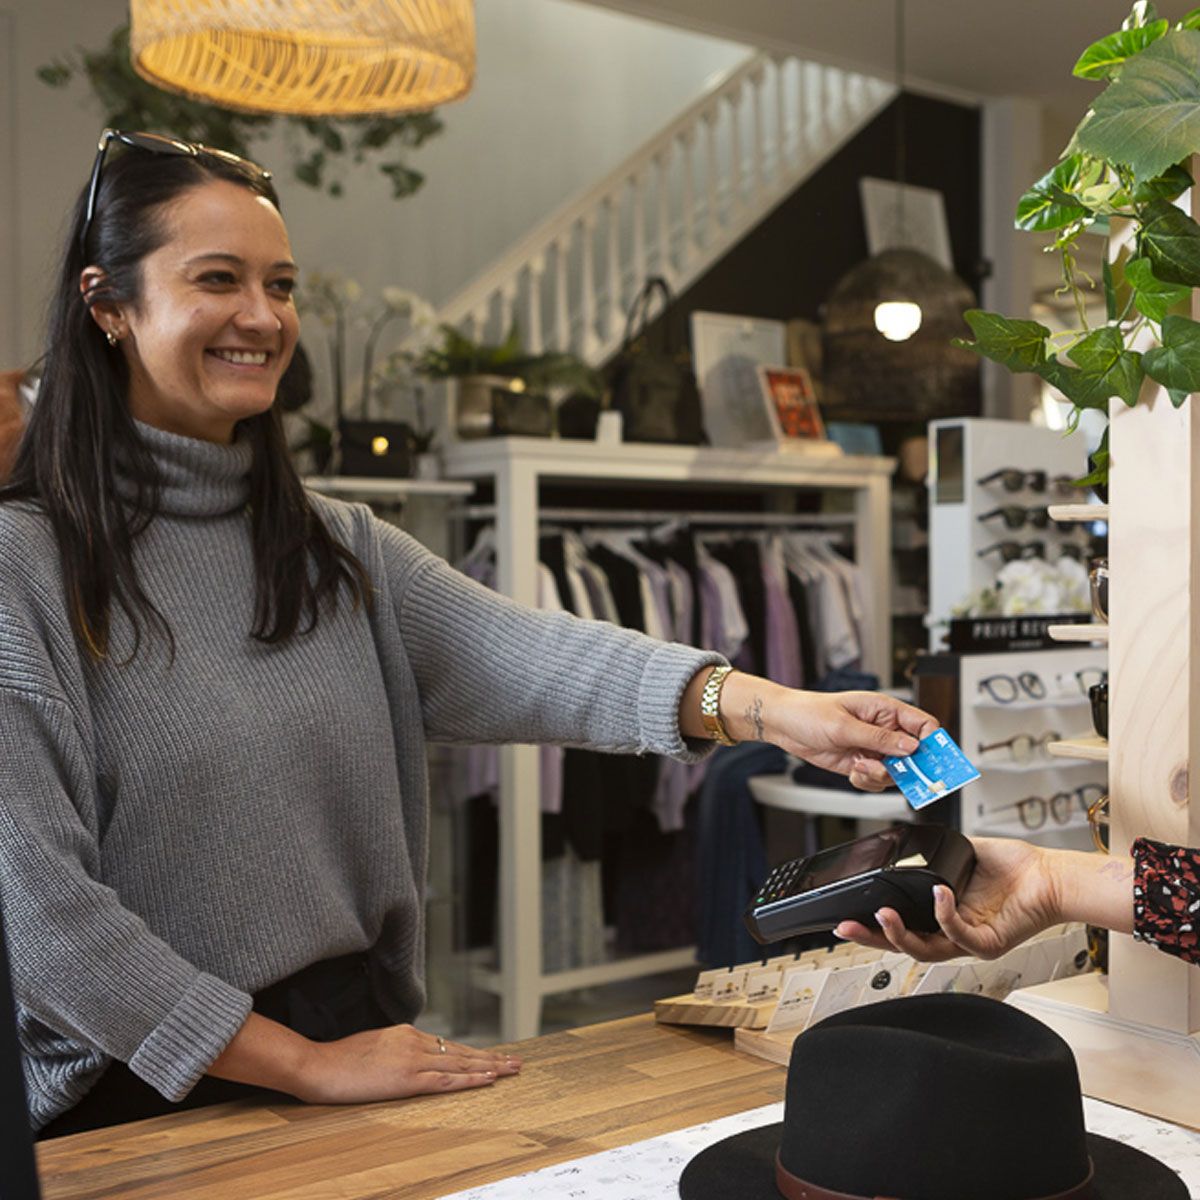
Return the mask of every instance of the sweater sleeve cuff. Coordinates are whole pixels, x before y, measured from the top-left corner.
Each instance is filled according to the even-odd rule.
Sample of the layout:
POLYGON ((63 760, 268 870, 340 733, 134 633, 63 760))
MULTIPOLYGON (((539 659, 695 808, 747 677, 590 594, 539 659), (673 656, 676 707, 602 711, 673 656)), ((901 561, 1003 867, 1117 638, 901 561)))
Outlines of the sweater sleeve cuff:
POLYGON ((211 975, 200 972, 170 1013, 142 1042, 128 1064, 131 1071, 172 1101, 180 1101, 188 1094, 245 1023, 252 1008, 252 998, 211 975))
POLYGON ((716 743, 705 739, 684 739, 679 728, 679 708, 685 689, 697 672, 707 666, 729 665, 727 660, 719 654, 699 650, 676 643, 665 643, 656 647, 643 670, 638 698, 639 728, 642 752, 662 754, 687 763, 700 761, 715 748, 716 743))

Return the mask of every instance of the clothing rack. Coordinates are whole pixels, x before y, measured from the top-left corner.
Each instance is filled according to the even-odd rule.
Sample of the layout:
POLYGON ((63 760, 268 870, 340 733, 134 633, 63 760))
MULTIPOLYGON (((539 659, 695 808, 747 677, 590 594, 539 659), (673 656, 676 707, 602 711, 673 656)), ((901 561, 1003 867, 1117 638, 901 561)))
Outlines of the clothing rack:
MULTIPOLYGON (((863 666, 882 676, 890 669, 890 480, 896 462, 884 457, 826 457, 713 448, 623 444, 618 452, 594 442, 512 437, 451 444, 443 454, 446 478, 486 484, 494 489, 495 505, 466 506, 458 516, 494 520, 497 590, 521 603, 536 606, 540 518, 561 511, 540 506, 542 484, 582 486, 619 500, 613 489, 647 486, 707 491, 717 506, 730 491, 788 500, 799 489, 840 493, 852 504, 852 515, 663 512, 652 514, 664 521, 690 518, 716 527, 827 527, 852 529, 857 560, 872 582, 869 613, 873 658, 863 666)), ((476 985, 501 997, 501 1040, 508 1041, 534 1036, 540 1029, 543 996, 694 964, 693 950, 686 948, 565 971, 546 972, 541 962, 541 827, 537 799, 540 779, 539 748, 517 744, 500 750, 500 878, 498 914, 500 960, 496 970, 478 969, 471 974, 476 985)), ((619 522, 621 509, 601 509, 576 520, 619 522)))
MULTIPOLYGON (((627 524, 660 525, 674 522, 689 526, 699 525, 753 529, 766 528, 829 528, 852 527, 856 524, 856 514, 718 513, 707 511, 629 510, 595 508, 566 508, 542 507, 539 511, 539 522, 593 522, 597 524, 627 524)), ((454 514, 471 520, 489 520, 497 517, 497 505, 465 505, 454 514)))

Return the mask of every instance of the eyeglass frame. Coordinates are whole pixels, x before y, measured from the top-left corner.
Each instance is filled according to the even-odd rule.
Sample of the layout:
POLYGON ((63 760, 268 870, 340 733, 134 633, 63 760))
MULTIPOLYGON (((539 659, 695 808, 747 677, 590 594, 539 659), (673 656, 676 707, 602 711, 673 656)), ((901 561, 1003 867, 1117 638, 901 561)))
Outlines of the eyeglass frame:
POLYGON ((1089 806, 1087 811, 1088 821, 1094 844, 1099 852, 1106 854, 1110 853, 1110 847, 1104 843, 1102 831, 1110 827, 1110 797, 1106 792, 1089 806))
POLYGON ((986 692, 996 703, 1005 705, 1017 702, 1022 691, 1032 700, 1043 700, 1049 695, 1045 683, 1037 672, 1025 671, 1015 676, 1003 673, 998 673, 979 679, 977 690, 986 692), (997 680, 1005 680, 1013 685, 1014 693, 1011 699, 1004 700, 989 686, 997 680), (1041 691, 1036 691, 1027 681, 1034 680, 1041 691))
POLYGON ((1028 796, 1016 801, 1000 806, 992 811, 999 812, 1016 808, 1022 827, 1030 831, 1035 831, 1045 827, 1048 813, 1056 825, 1065 826, 1070 824, 1071 812, 1074 808, 1074 803, 1078 798, 1074 792, 1060 791, 1048 798, 1040 796, 1028 796), (1026 806, 1035 806, 1040 809, 1041 817, 1038 821, 1027 820, 1025 813, 1026 806), (1059 816, 1054 802, 1060 799, 1066 801, 1068 806, 1065 816, 1059 816))
POLYGON ((1041 539, 1023 543, 1010 540, 1006 540, 996 543, 977 552, 977 556, 982 558, 995 551, 999 550, 1004 563, 1032 558, 1046 559, 1046 544, 1041 539))
MULTIPOLYGON (((1005 740, 989 744, 979 743, 977 752, 981 754, 1000 749, 1011 748, 1019 739, 1027 739, 1030 743, 1030 760, 1034 757, 1035 749, 1045 753, 1046 748, 1051 742, 1062 740, 1062 734, 1057 731, 1047 731, 1039 736, 1023 733, 1015 734, 1005 740)), ((1010 750, 1010 756, 1013 761, 1028 761, 1019 758, 1014 751, 1010 750)))
POLYGON ((1022 505, 1013 503, 998 506, 989 511, 978 515, 976 519, 981 523, 998 517, 1002 518, 1005 528, 1014 531, 1024 529, 1026 525, 1038 530, 1047 529, 1052 523, 1060 533, 1073 533, 1080 527, 1078 522, 1062 521, 1051 519, 1047 505, 1022 505))
POLYGON ((79 249, 86 254, 87 238, 95 218, 104 163, 110 145, 116 140, 128 147, 154 153, 191 157, 210 156, 228 164, 253 169, 263 182, 269 182, 273 177, 271 172, 253 161, 227 151, 161 134, 138 131, 125 131, 106 126, 98 140, 98 147, 89 182, 83 222, 79 238, 79 249))
POLYGON ((1108 682, 1108 673, 1106 669, 1101 667, 1084 667, 1068 673, 1060 672, 1055 676, 1061 691, 1063 678, 1073 678, 1077 685, 1081 696, 1085 700, 1089 699, 1089 689, 1093 684, 1085 682, 1083 677, 1098 672, 1100 677, 1094 682, 1108 682))

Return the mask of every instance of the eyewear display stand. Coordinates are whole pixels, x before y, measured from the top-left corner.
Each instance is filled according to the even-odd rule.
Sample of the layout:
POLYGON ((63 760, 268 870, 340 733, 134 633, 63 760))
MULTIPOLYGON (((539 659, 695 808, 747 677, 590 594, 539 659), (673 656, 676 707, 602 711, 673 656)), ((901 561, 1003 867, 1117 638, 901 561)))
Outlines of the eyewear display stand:
MULTIPOLYGON (((890 661, 890 480, 895 460, 875 456, 809 457, 797 454, 626 443, 611 447, 587 441, 512 437, 456 443, 445 452, 445 472, 448 478, 477 481, 494 488, 494 505, 481 506, 495 521, 499 590, 524 604, 537 605, 538 524, 546 514, 543 484, 585 485, 618 512, 630 489, 704 493, 712 499, 704 505, 714 520, 739 521, 722 502, 722 494, 755 492, 764 496, 764 506, 776 508, 775 523, 787 525, 785 514, 797 490, 841 490, 854 496, 851 514, 857 559, 871 580, 868 622, 870 657, 863 667, 886 678, 890 661)), ((501 997, 501 1038, 508 1042, 539 1033, 543 996, 694 965, 694 949, 689 947, 556 972, 545 972, 541 959, 541 841, 539 803, 539 751, 534 746, 507 746, 500 751, 499 824, 498 969, 480 966, 472 974, 474 984, 501 997)), ((790 519, 803 528, 806 518, 800 514, 790 519)), ((680 512, 679 516, 701 519, 699 512, 680 512)), ((589 510, 591 519, 600 522, 604 513, 589 510)), ((755 514, 743 514, 742 523, 754 523, 755 514)))
POLYGON ((1108 791, 1105 763, 1054 755, 1053 734, 1073 742, 1091 736, 1092 725, 1085 683, 1098 681, 1108 662, 1103 647, 1073 646, 1051 649, 959 656, 960 696, 959 727, 961 747, 981 771, 981 779, 964 790, 961 800, 961 829, 970 836, 1001 836, 1023 838, 1047 847, 1092 850, 1086 805, 1108 791))
MULTIPOLYGON (((1176 410, 1163 390, 1147 388, 1136 408, 1112 401, 1109 552, 1110 572, 1108 649, 1110 680, 1108 763, 1111 792, 1111 847, 1123 853, 1139 834, 1186 847, 1200 845, 1200 798, 1191 798, 1188 766, 1200 757, 1200 413, 1195 395, 1176 410)), ((1200 1128, 1200 969, 1120 934, 1111 936, 1109 978, 1092 974, 1028 990, 1012 1001, 1060 1031, 1078 1058, 1085 1094, 1194 1128, 1200 1128)), ((1106 749, 1096 738, 1057 746, 1059 753, 1095 756, 1106 749)), ((1200 318, 1200 306, 1193 297, 1193 318, 1200 318)))

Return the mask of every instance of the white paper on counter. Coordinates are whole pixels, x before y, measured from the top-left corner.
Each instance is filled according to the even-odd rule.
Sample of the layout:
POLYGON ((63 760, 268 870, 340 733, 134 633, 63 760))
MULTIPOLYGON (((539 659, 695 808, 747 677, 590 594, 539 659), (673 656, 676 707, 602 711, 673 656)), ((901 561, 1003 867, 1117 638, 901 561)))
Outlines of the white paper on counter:
MULTIPOLYGON (((702 1149, 722 1139, 745 1130, 782 1120, 782 1102, 754 1109, 633 1144, 445 1196, 442 1200, 671 1200, 678 1196, 677 1183, 685 1164, 702 1149)), ((1178 1172, 1190 1190, 1193 1200, 1200 1200, 1200 1134, 1096 1100, 1084 1098, 1085 1120, 1089 1131, 1126 1143, 1163 1161, 1178 1172)))

